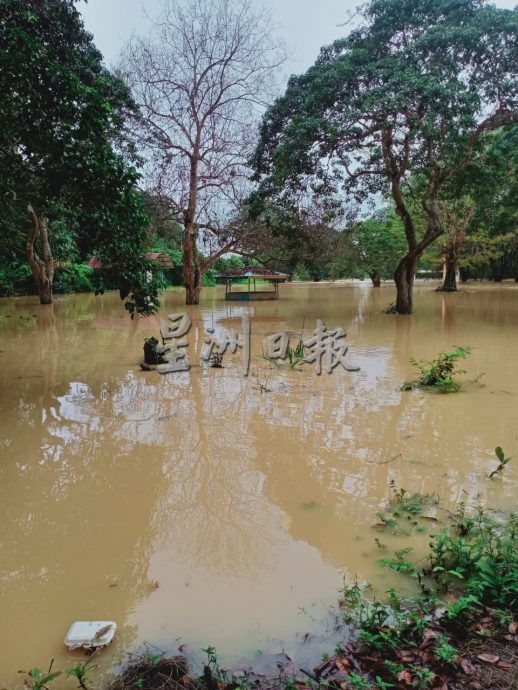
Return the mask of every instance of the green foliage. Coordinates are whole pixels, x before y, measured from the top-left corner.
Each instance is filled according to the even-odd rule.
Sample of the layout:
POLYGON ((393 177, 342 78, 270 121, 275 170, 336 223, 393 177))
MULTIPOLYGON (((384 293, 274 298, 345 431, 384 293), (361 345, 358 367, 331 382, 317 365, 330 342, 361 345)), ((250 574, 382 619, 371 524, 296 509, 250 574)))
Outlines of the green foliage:
POLYGON ((71 264, 64 268, 58 268, 56 272, 56 277, 54 285, 55 292, 71 293, 90 292, 94 291, 93 274, 93 270, 89 268, 85 262, 84 264, 71 264))
MULTIPOLYGON (((357 628, 360 645, 359 657, 368 660, 368 670, 372 661, 382 662, 385 669, 380 675, 381 682, 423 688, 435 687, 437 678, 452 677, 458 667, 461 654, 459 648, 476 635, 493 630, 493 634, 507 631, 507 627, 518 615, 518 514, 507 515, 481 509, 469 517, 462 504, 449 527, 431 535, 428 557, 415 563, 410 561, 412 549, 407 547, 397 551, 394 559, 384 559, 382 563, 397 572, 417 578, 421 592, 403 602, 394 589, 389 590, 387 602, 371 600, 357 582, 343 589, 340 604, 345 621, 357 628), (481 629, 479 623, 486 620, 491 615, 491 629, 481 629), (450 593, 447 602, 442 599, 445 592, 450 593)), ((411 495, 392 484, 393 497, 388 510, 398 513, 397 522, 406 516, 418 519, 426 517, 421 512, 423 506, 429 503, 421 494, 411 495)))
POLYGON ((454 376, 466 372, 456 368, 456 362, 460 359, 466 358, 471 352, 471 348, 458 347, 454 350, 441 352, 436 360, 424 361, 418 361, 412 358, 411 362, 420 372, 420 377, 418 381, 419 386, 436 388, 440 392, 444 393, 455 392, 459 391, 460 385, 453 378, 454 376))
POLYGON ((489 478, 492 478, 496 474, 501 472, 510 461, 513 458, 505 456, 504 450, 500 447, 495 448, 495 454, 498 460, 499 460, 499 464, 497 468, 490 473, 489 478))
POLYGON ((438 499, 435 495, 418 493, 408 494, 404 488, 398 489, 396 484, 393 479, 390 484, 393 495, 386 509, 382 512, 377 513, 380 523, 375 527, 389 529, 393 534, 408 535, 415 533, 424 532, 426 529, 423 523, 436 520, 433 516, 423 515, 425 507, 432 508, 437 505, 438 499))
POLYGON ((139 176, 133 164, 137 162, 134 150, 125 133, 124 118, 135 106, 129 91, 120 79, 106 69, 89 33, 85 31, 80 14, 72 0, 3 0, 1 4, 0 41, 0 181, 0 243, 19 258, 23 255, 28 224, 27 207, 30 203, 38 216, 48 218, 51 246, 60 260, 73 261, 86 258, 87 253, 97 254, 116 279, 127 308, 132 313, 149 314, 157 308, 156 282, 147 280, 148 263, 144 259, 148 221, 140 194, 136 188, 139 176))
POLYGON ((360 675, 352 671, 347 677, 347 681, 349 686, 354 690, 368 690, 371 688, 371 684, 360 675))
POLYGON ((458 657, 458 649, 450 644, 449 643, 446 636, 443 634, 439 636, 437 645, 435 649, 435 653, 438 659, 444 663, 449 666, 456 666, 458 657))
POLYGON ((23 263, 16 259, 11 260, 11 261, 0 266, 0 296, 9 296, 19 294, 25 294, 31 291, 34 287, 32 281, 32 274, 30 268, 25 262, 23 263))
POLYGON ((352 277, 363 278, 368 275, 375 284, 382 279, 392 279, 400 259, 404 254, 406 245, 402 228, 401 222, 394 213, 387 209, 379 212, 369 219, 356 223, 342 232, 330 268, 332 277, 352 277))
MULTIPOLYGON (((289 342, 286 349, 286 359, 288 367, 291 371, 295 369, 304 362, 305 354, 305 350, 302 337, 294 349, 289 342)), ((278 367, 279 359, 266 356, 261 357, 278 367)))
POLYGON ((203 287, 213 287, 217 285, 217 280, 216 282, 215 276, 217 275, 217 271, 213 269, 208 269, 203 273, 202 284, 203 287))
POLYGON ((405 574, 417 579, 418 572, 413 564, 407 560, 406 556, 414 551, 410 546, 395 552, 395 558, 389 558, 381 559, 380 563, 385 566, 398 573, 405 574))
POLYGON ((85 662, 74 667, 67 669, 66 674, 68 676, 76 678, 78 682, 78 687, 84 690, 89 690, 87 684, 87 677, 89 669, 88 666, 91 660, 90 659, 85 662))
MULTIPOLYGON (((260 197, 282 205, 296 204, 301 192, 338 214, 346 205, 361 204, 377 194, 392 198, 393 206, 404 226, 407 256, 401 258, 400 284, 404 286, 403 273, 414 274, 416 259, 446 231, 438 206, 453 179, 461 181, 464 170, 472 161, 484 158, 483 136, 513 123, 517 116, 518 76, 513 66, 516 62, 515 43, 507 38, 517 34, 518 13, 474 0, 447 2, 440 0, 372 0, 361 7, 359 25, 346 36, 323 48, 316 63, 303 75, 290 77, 285 94, 266 111, 260 131, 260 139, 253 160, 260 197), (414 194, 410 179, 417 176, 424 181, 413 204, 408 201, 414 194)), ((398 311, 411 312, 411 280, 406 301, 398 296, 398 311)))
POLYGON ((61 671, 52 672, 49 670, 48 672, 44 672, 37 668, 33 668, 27 673, 26 685, 34 690, 48 690, 48 684, 61 675, 61 671))
POLYGON ((476 603, 514 613, 518 612, 518 518, 513 514, 507 520, 480 509, 473 518, 463 524, 463 534, 457 534, 446 531, 432 536, 430 559, 430 568, 426 571, 438 584, 441 589, 461 588, 469 599, 460 600, 459 608, 450 611, 450 617, 455 618, 466 612, 466 608, 476 603))
POLYGON ((203 679, 207 687, 211 687, 215 680, 216 681, 226 686, 229 682, 228 674, 222 669, 220 667, 216 649, 214 646, 210 646, 201 650, 207 655, 207 661, 205 666, 203 679))

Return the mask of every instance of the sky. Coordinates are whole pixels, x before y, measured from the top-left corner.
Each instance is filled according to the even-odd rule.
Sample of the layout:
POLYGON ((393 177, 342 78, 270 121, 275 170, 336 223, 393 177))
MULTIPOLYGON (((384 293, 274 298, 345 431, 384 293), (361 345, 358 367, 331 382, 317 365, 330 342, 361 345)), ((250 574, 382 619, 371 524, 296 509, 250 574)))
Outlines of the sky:
MULTIPOLYGON (((285 40, 290 58, 285 67, 286 75, 301 73, 314 63, 321 46, 329 44, 337 38, 347 33, 347 27, 340 27, 348 18, 349 12, 359 4, 357 0, 272 0, 268 2, 252 0, 260 6, 266 6, 270 8, 280 36, 285 40)), ((133 34, 146 35, 150 27, 149 17, 156 17, 160 12, 163 0, 88 0, 88 4, 80 3, 78 7, 83 15, 86 29, 93 34, 96 46, 101 50, 108 66, 114 66, 123 47, 133 34)), ((495 4, 500 7, 513 8, 518 0, 496 0, 495 4)))

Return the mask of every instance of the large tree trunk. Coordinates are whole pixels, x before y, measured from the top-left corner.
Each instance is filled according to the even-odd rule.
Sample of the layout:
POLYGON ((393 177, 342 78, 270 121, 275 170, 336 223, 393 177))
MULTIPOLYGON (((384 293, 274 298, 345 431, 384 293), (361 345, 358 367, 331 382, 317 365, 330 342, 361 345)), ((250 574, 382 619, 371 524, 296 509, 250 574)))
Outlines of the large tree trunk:
POLYGON ((412 314, 413 306, 413 290, 417 259, 412 255, 406 255, 400 262, 395 272, 394 278, 397 290, 396 307, 397 313, 407 315, 412 314))
POLYGON ((184 255, 183 259, 184 279, 184 284, 186 291, 186 305, 192 305, 199 304, 202 276, 198 259, 196 241, 196 232, 193 225, 185 227, 184 236, 184 255))
POLYGON ((31 226, 26 239, 26 256, 34 278, 40 299, 40 304, 52 304, 52 295, 54 271, 54 262, 50 246, 46 221, 40 216, 36 212, 30 203, 28 206, 28 212, 31 218, 31 226), (35 249, 35 244, 37 233, 40 239, 42 258, 39 257, 35 249))
POLYGON ((457 287, 456 278, 457 262, 456 257, 445 256, 445 270, 443 284, 437 291, 452 292, 457 292, 457 287))
POLYGON ((379 273, 375 271, 370 274, 369 274, 374 287, 376 288, 380 288, 381 286, 381 277, 379 273))

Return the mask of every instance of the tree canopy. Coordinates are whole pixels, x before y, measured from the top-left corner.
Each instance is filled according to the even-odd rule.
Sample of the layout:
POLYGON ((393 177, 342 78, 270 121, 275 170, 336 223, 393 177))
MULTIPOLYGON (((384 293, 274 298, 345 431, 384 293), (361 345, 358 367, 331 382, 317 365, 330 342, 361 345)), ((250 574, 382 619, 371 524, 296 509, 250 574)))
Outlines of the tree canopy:
POLYGON ((80 15, 72 0, 0 0, 0 190, 0 204, 3 247, 16 253, 25 252, 37 284, 42 302, 51 302, 54 267, 52 251, 52 222, 59 218, 67 224, 70 239, 80 253, 97 253, 117 276, 128 310, 149 313, 157 305, 153 284, 146 281, 148 265, 143 255, 147 221, 136 186, 138 179, 133 148, 125 135, 124 118, 135 106, 127 86, 103 66, 101 55, 84 29, 80 15))
POLYGON ((518 119, 518 11, 503 10, 476 0, 371 0, 362 10, 362 23, 346 37, 323 49, 316 63, 304 75, 291 77, 285 95, 277 100, 264 115, 259 143, 253 160, 261 196, 285 201, 320 195, 336 203, 359 203, 380 194, 391 197, 396 212, 402 220, 407 249, 396 270, 397 308, 400 313, 412 312, 412 292, 416 263, 422 254, 445 230, 439 209, 443 187, 460 174, 480 152, 483 136, 518 119), (412 193, 410 178, 417 173, 425 182, 418 202, 426 220, 422 228, 417 227, 404 192, 412 193))

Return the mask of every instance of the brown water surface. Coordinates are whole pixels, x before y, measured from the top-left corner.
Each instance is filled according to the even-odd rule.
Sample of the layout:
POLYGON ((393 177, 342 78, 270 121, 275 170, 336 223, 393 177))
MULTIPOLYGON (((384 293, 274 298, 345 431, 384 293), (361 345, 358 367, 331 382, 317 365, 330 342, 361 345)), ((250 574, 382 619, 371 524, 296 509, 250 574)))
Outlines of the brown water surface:
POLYGON ((510 463, 503 477, 489 482, 486 474, 495 467, 494 447, 500 445, 518 460, 518 288, 514 285, 466 287, 459 295, 437 295, 429 285, 418 287, 414 317, 387 316, 380 312, 393 297, 393 289, 341 283, 282 285, 280 301, 241 305, 224 303, 221 289, 205 289, 200 307, 183 307, 183 292, 169 291, 160 315, 187 310, 193 322, 186 349, 191 371, 163 376, 138 370, 144 336, 158 335, 158 318, 130 322, 115 294, 60 296, 52 307, 40 307, 33 298, 0 299, 0 587, 0 682, 7 687, 22 686, 16 670, 45 665, 54 657, 58 669, 82 657, 65 652, 62 640, 73 619, 113 619, 119 624, 115 643, 103 653, 101 671, 146 641, 170 651, 185 643, 196 649, 212 643, 227 663, 307 632, 335 602, 344 576, 349 582, 356 574, 383 592, 392 581, 374 561, 378 556, 372 526, 377 512, 390 495, 390 480, 409 491, 436 492, 446 508, 455 509, 459 502, 514 508, 518 483, 518 462, 510 463), (300 371, 273 369, 261 356, 266 336, 281 331, 309 336, 317 321, 346 329, 351 358, 362 368, 354 373, 340 368, 318 377, 309 363, 300 371), (429 358, 454 345, 472 346, 461 393, 450 395, 399 391, 403 381, 413 376, 410 357, 429 358), (240 351, 225 354, 223 370, 199 366, 205 326, 241 329, 241 315, 250 316, 252 331, 250 376, 243 377, 240 351))

